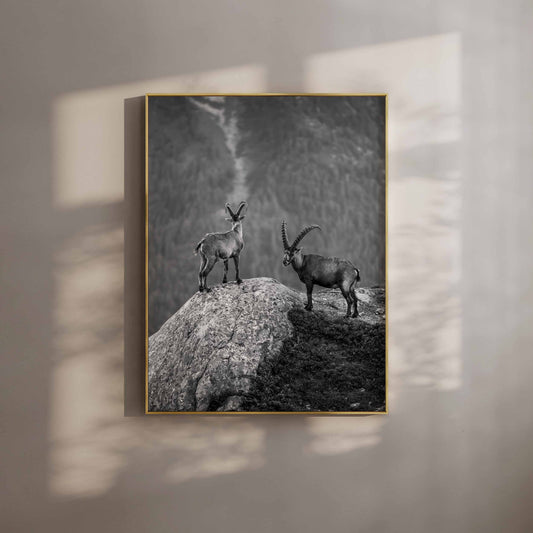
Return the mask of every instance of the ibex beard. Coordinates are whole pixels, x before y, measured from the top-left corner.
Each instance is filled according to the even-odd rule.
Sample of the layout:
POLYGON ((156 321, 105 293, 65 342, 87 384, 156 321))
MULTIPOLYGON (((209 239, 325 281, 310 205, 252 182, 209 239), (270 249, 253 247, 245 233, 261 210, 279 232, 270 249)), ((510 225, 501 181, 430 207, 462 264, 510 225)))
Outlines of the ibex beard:
POLYGON ((239 259, 240 253, 244 245, 242 225, 242 221, 245 217, 247 206, 247 202, 241 202, 236 213, 233 212, 229 203, 226 203, 225 208, 229 216, 226 220, 232 222, 232 230, 221 233, 209 233, 196 245, 195 254, 199 253, 201 257, 201 263, 198 276, 199 282, 199 292, 208 292, 211 290, 207 285, 207 277, 211 270, 219 259, 224 262, 224 274, 222 282, 223 284, 227 283, 228 262, 230 258, 233 258, 236 274, 236 280, 237 284, 241 284, 242 280, 239 276, 239 259))
POLYGON ((358 317, 357 298, 355 292, 356 283, 360 281, 360 271, 349 260, 332 257, 325 257, 314 254, 302 254, 302 250, 296 246, 312 229, 322 229, 317 225, 307 226, 302 230, 291 245, 288 239, 285 220, 281 227, 282 239, 285 251, 283 262, 284 266, 292 265, 300 280, 306 285, 307 293, 307 304, 304 309, 311 311, 313 307, 312 298, 313 289, 315 284, 327 288, 339 288, 347 303, 346 317, 358 317))

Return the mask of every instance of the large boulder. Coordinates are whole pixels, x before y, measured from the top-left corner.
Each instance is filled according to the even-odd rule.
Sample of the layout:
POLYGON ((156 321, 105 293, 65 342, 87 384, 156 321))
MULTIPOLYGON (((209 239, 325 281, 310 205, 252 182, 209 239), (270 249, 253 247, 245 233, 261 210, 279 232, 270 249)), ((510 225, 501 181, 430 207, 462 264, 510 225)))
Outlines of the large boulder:
MULTIPOLYGON (((310 334, 321 336, 320 327, 306 324, 307 317, 315 317, 317 324, 328 323, 336 328, 334 334, 346 339, 345 332, 358 330, 360 334, 367 335, 357 324, 373 327, 379 325, 383 326, 379 331, 384 343, 384 317, 385 309, 383 289, 357 289, 360 306, 360 318, 344 319, 346 304, 339 290, 315 291, 313 312, 303 311, 306 294, 291 289, 271 278, 246 279, 240 286, 234 283, 214 287, 210 293, 197 293, 182 306, 149 340, 148 380, 149 384, 149 411, 241 411, 261 372, 269 372, 267 363, 280 355, 291 339, 311 328, 310 334), (294 313, 302 313, 303 321, 294 313)), ((300 410, 295 406, 285 410, 300 410)), ((382 362, 384 378, 384 352, 382 362)))

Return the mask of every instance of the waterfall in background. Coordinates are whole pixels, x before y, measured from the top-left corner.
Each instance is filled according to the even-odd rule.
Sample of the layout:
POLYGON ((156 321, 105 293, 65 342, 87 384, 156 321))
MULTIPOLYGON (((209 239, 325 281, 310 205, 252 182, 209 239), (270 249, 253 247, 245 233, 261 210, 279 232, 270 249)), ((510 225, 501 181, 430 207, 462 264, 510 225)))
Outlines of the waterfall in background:
POLYGON ((226 97, 222 96, 214 96, 210 97, 191 97, 190 100, 198 107, 211 115, 221 129, 224 135, 226 145, 233 158, 235 171, 233 181, 233 187, 231 192, 228 196, 228 202, 235 204, 248 199, 248 190, 246 182, 246 167, 244 158, 237 156, 237 149, 240 133, 237 118, 235 112, 230 111, 226 105, 226 97))

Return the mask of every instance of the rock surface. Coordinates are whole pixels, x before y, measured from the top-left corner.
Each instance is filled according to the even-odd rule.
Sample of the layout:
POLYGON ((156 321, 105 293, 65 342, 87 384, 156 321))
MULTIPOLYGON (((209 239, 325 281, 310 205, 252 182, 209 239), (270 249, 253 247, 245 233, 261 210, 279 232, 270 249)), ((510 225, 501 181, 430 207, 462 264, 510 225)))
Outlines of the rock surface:
MULTIPOLYGON (((289 310, 303 307, 307 295, 293 290, 270 278, 247 279, 240 285, 233 283, 214 287, 210 293, 197 293, 180 308, 149 340, 149 361, 148 370, 150 411, 237 411, 241 409, 242 400, 250 388, 261 363, 280 351, 283 344, 293 333, 293 325, 289 317, 289 310)), ((314 312, 324 313, 338 320, 353 321, 362 320, 370 324, 384 323, 384 289, 363 289, 357 289, 360 317, 356 319, 343 319, 347 304, 338 290, 316 290, 313 296, 314 312)))

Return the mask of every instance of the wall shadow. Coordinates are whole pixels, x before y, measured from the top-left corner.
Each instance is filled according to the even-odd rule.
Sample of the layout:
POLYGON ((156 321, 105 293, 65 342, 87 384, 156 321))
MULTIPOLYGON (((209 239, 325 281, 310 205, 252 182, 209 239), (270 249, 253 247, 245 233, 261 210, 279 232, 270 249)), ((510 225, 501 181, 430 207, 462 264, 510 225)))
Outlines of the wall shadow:
POLYGON ((136 416, 143 415, 145 410, 145 381, 144 377, 145 366, 145 219, 140 214, 145 212, 145 128, 145 98, 141 96, 124 100, 124 271, 124 416, 136 416))

